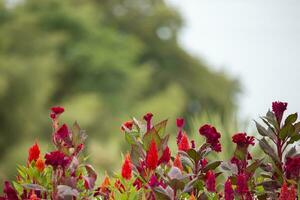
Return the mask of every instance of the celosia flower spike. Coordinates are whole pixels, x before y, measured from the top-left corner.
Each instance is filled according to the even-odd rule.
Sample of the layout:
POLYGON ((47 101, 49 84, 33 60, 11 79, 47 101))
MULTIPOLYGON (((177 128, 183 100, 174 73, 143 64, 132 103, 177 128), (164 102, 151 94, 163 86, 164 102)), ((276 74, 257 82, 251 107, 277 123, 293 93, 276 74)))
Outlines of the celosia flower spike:
POLYGON ((289 105, 285 102, 275 101, 277 102, 273 102, 272 105, 272 110, 274 113, 278 123, 280 125, 284 111, 287 109, 287 105, 289 105))
POLYGON ((173 162, 173 166, 179 168, 182 172, 183 170, 183 168, 179 155, 177 154, 173 162))
POLYGON ((178 127, 177 142, 177 146, 179 144, 182 137, 182 133, 183 127, 185 123, 185 122, 183 118, 178 118, 176 121, 177 129, 178 127))
POLYGON ((178 145, 178 150, 184 151, 188 151, 190 148, 189 139, 188 141, 188 136, 184 133, 182 136, 180 141, 178 145))
POLYGON ((152 125, 151 122, 153 115, 152 113, 147 113, 147 114, 143 116, 145 117, 143 117, 147 124, 147 131, 149 131, 150 130, 152 125))
POLYGON ((150 144, 149 148, 146 155, 146 162, 145 160, 147 168, 152 169, 150 170, 154 170, 157 167, 158 163, 158 153, 155 141, 153 139, 150 144))
POLYGON ((28 153, 28 161, 29 165, 32 161, 37 161, 38 157, 39 159, 40 153, 40 149, 38 144, 37 141, 34 145, 29 148, 28 153))
POLYGON ((210 192, 215 192, 216 190, 216 178, 214 173, 210 170, 206 173, 206 182, 205 180, 207 190, 210 192))
POLYGON ((128 153, 125 157, 124 164, 123 162, 122 169, 122 173, 121 173, 123 178, 127 180, 129 180, 132 176, 132 165, 131 161, 130 156, 128 153))
POLYGON ((234 200, 234 193, 231 181, 229 178, 225 183, 225 187, 224 191, 225 195, 225 200, 234 200))

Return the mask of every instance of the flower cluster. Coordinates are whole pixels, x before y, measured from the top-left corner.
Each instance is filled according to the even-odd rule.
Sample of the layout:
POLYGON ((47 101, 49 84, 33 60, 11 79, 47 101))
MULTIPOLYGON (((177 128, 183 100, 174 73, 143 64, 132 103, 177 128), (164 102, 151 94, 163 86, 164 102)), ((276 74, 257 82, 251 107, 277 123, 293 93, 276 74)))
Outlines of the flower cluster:
POLYGON ((291 114, 283 121, 283 116, 288 103, 280 102, 273 102, 271 111, 261 118, 264 126, 256 122, 257 130, 261 137, 255 138, 245 133, 235 133, 232 137, 232 144, 236 147, 230 159, 222 161, 215 159, 218 152, 227 151, 221 148, 221 135, 213 125, 205 124, 199 128, 200 137, 204 137, 206 142, 202 144, 197 144, 197 138, 189 138, 188 130, 184 129, 185 122, 183 118, 177 118, 176 125, 178 130, 176 139, 177 149, 172 152, 168 142, 170 135, 166 134, 167 119, 156 124, 152 123, 153 113, 147 113, 141 120, 133 119, 123 123, 121 129, 130 148, 130 152, 126 153, 120 171, 109 177, 106 173, 101 184, 96 187, 97 174, 92 166, 84 162, 82 154, 86 137, 85 133, 76 122, 70 129, 66 124, 59 125, 59 117, 65 110, 61 107, 52 107, 50 115, 53 129, 52 138, 55 149, 43 154, 37 141, 28 149, 28 157, 26 165, 18 168, 17 180, 12 183, 5 181, 3 195, 0 200, 32 200, 51 199, 55 200, 66 199, 99 199, 107 200, 130 199, 165 200, 184 200, 209 199, 231 200, 238 199, 246 200, 263 199, 276 199, 293 200, 297 199, 297 190, 300 178, 300 157, 294 144, 300 140, 300 124, 297 120, 297 113, 291 114), (251 147, 258 143, 260 148, 270 159, 264 159, 264 155, 257 159, 250 153, 251 147))

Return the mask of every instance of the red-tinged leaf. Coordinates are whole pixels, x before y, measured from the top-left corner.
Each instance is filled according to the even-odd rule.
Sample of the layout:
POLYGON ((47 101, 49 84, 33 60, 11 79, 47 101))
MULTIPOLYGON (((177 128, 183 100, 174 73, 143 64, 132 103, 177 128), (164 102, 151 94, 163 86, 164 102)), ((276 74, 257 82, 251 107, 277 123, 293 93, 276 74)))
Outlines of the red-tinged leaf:
POLYGON ((259 166, 260 168, 261 162, 262 164, 263 159, 259 160, 256 160, 250 165, 246 168, 246 171, 249 173, 254 173, 259 166))
POLYGON ((192 160, 194 160, 195 163, 197 163, 201 158, 200 154, 195 150, 193 149, 189 149, 187 152, 187 153, 192 160))
POLYGON ((203 172, 207 172, 207 171, 216 169, 222 162, 220 161, 215 161, 210 163, 209 163, 204 167, 203 172))
POLYGON ((265 138, 261 138, 263 139, 259 140, 259 145, 264 152, 272 158, 272 160, 276 162, 276 163, 280 163, 279 159, 274 150, 269 144, 266 140, 265 138))
POLYGON ((276 136, 272 129, 271 128, 267 129, 265 128, 257 122, 255 121, 253 122, 255 122, 258 133, 263 136, 266 136, 274 140, 276 140, 276 136))
POLYGON ((155 125, 153 126, 155 127, 153 127, 161 138, 163 138, 165 136, 166 128, 168 120, 166 120, 168 119, 164 120, 155 125))
POLYGON ((58 185, 57 190, 58 199, 63 199, 65 200, 70 199, 70 200, 79 196, 79 192, 75 189, 71 188, 70 186, 64 185, 58 185))

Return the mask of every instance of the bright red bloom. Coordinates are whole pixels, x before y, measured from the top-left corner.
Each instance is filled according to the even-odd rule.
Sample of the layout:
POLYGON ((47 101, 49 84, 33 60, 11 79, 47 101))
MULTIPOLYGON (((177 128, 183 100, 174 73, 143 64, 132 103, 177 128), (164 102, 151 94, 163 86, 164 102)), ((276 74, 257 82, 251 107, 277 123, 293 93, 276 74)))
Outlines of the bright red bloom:
POLYGON ((279 199, 280 200, 289 200, 289 193, 290 193, 287 186, 286 182, 284 182, 281 188, 279 199))
POLYGON ((247 134, 245 133, 239 133, 235 134, 232 138, 232 141, 238 145, 241 146, 245 146, 249 147, 247 146, 252 145, 256 144, 254 142, 254 137, 252 136, 247 136, 247 134))
POLYGON ((173 162, 173 166, 179 168, 182 172, 183 170, 183 168, 179 155, 177 154, 173 162))
POLYGON ((287 109, 287 105, 289 105, 285 102, 275 101, 277 102, 273 102, 272 105, 272 110, 274 113, 278 123, 280 124, 280 122, 281 122, 284 111, 287 109))
POLYGON ((132 165, 131 161, 130 156, 128 153, 125 157, 124 164, 123 162, 122 168, 122 172, 121 172, 123 179, 124 177, 127 181, 128 180, 132 177, 132 165))
POLYGON ((133 121, 131 120, 127 121, 122 124, 121 130, 125 131, 125 128, 129 129, 127 130, 132 130, 133 125, 133 121))
POLYGON ((167 146, 164 150, 162 155, 160 159, 159 160, 159 164, 164 163, 165 163, 165 164, 169 162, 171 157, 171 153, 169 147, 167 146))
POLYGON ((29 148, 28 155, 28 163, 30 163, 34 160, 35 161, 39 158, 40 154, 40 149, 37 143, 34 144, 34 145, 29 148))
POLYGON ((238 175, 237 176, 237 186, 236 190, 238 194, 242 195, 246 194, 249 190, 248 191, 247 178, 245 174, 240 174, 238 175))
POLYGON ((206 182, 205 180, 207 190, 210 192, 215 192, 216 190, 216 178, 214 173, 212 172, 214 171, 209 170, 206 174, 206 182))
POLYGON ((52 151, 54 152, 47 153, 45 156, 45 163, 46 165, 50 165, 55 169, 60 166, 60 167, 64 168, 70 163, 71 159, 63 153, 59 151, 52 151))
POLYGON ((229 178, 225 183, 225 187, 224 191, 225 195, 225 200, 234 200, 234 193, 231 181, 229 178))
POLYGON ((146 155, 146 166, 150 169, 154 170, 157 167, 158 163, 158 153, 155 141, 153 139, 150 144, 149 148, 146 155))
POLYGON ((66 124, 63 124, 57 131, 55 134, 55 136, 58 140, 59 139, 63 140, 69 137, 69 132, 68 128, 66 124))
POLYGON ((200 134, 206 137, 206 142, 210 144, 212 149, 217 152, 221 152, 221 145, 219 140, 221 136, 219 132, 215 129, 216 128, 210 125, 206 124, 200 128, 199 131, 200 134))
POLYGON ((64 108, 59 106, 55 106, 57 107, 52 107, 51 110, 53 113, 57 115, 63 113, 64 112, 64 108))
POLYGON ((180 141, 178 145, 178 149, 182 151, 188 151, 190 148, 190 146, 188 138, 186 134, 183 134, 180 141))
POLYGON ((148 114, 144 115, 143 119, 144 117, 144 119, 147 123, 147 130, 148 132, 151 128, 151 122, 153 115, 152 113, 146 113, 148 114))
POLYGON ((286 159, 285 168, 284 166, 286 177, 290 179, 295 179, 297 180, 299 178, 300 174, 300 156, 296 156, 298 157, 289 157, 286 159))

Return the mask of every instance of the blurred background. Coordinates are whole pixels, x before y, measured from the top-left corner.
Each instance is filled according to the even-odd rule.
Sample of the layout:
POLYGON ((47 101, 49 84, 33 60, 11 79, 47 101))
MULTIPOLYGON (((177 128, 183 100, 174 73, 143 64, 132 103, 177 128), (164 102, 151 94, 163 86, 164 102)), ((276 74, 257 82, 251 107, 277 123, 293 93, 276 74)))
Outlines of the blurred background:
POLYGON ((64 106, 66 111, 60 119, 71 125, 76 119, 89 135, 86 154, 90 156, 90 160, 102 174, 105 170, 110 173, 118 169, 121 161, 121 152, 126 152, 127 147, 120 129, 121 123, 132 116, 141 117, 147 112, 154 113, 156 121, 169 118, 168 131, 174 139, 176 135, 175 122, 176 117, 185 117, 188 122, 187 128, 191 137, 200 140, 197 131, 200 125, 208 122, 214 124, 222 134, 226 151, 220 155, 228 159, 233 148, 230 144, 230 134, 247 129, 253 135, 254 131, 245 120, 254 119, 266 112, 273 100, 289 101, 291 110, 300 110, 298 99, 299 84, 297 85, 300 46, 299 1, 288 0, 284 1, 252 0, 237 1, 201 0, 62 0, 0 0, 0 180, 13 177, 16 172, 15 165, 26 163, 28 147, 37 141, 41 144, 43 153, 53 148, 50 143, 51 131, 51 122, 49 118, 49 108, 54 105, 64 106))

